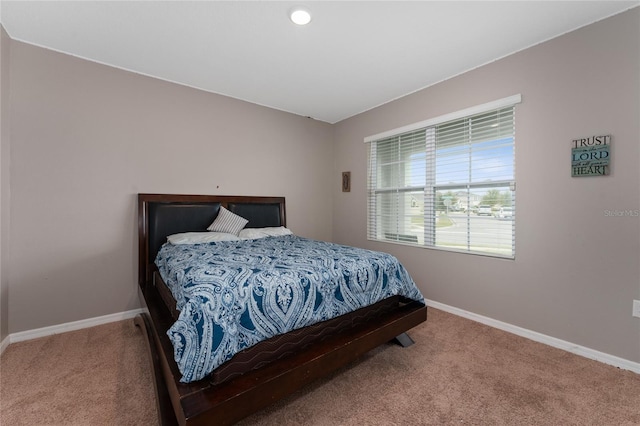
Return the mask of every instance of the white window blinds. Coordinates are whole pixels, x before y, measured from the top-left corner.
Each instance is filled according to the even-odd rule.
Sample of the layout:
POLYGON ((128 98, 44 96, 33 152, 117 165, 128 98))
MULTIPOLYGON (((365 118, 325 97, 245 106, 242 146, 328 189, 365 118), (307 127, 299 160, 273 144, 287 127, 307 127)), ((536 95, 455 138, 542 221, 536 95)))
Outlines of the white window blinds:
POLYGON ((491 109, 473 108, 473 114, 465 116, 459 113, 446 116, 443 120, 429 120, 424 127, 414 128, 407 126, 399 133, 387 132, 377 139, 369 138, 368 199, 368 239, 514 258, 515 254, 515 134, 514 118, 515 101, 519 101, 519 95, 502 102, 487 104, 491 109))

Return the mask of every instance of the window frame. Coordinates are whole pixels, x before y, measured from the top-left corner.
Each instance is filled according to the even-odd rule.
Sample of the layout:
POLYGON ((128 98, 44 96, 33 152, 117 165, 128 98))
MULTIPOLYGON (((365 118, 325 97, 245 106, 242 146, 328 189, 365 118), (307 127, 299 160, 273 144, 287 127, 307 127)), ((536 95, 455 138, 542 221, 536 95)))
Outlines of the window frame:
MULTIPOLYGON (((364 138, 364 142, 369 144, 367 194, 367 239, 373 241, 470 254, 511 259, 515 259, 515 217, 511 216, 511 254, 503 254, 492 251, 474 250, 468 242, 466 250, 437 245, 437 218, 436 193, 441 190, 464 189, 471 198, 473 188, 508 188, 511 193, 511 207, 515 210, 515 187, 516 183, 515 166, 515 107, 523 100, 519 94, 416 123, 383 132, 364 138), (513 108, 513 138, 511 145, 513 151, 510 158, 513 162, 513 173, 512 178, 479 182, 470 177, 468 182, 439 184, 436 178, 437 145, 435 132, 436 126, 457 120, 467 120, 486 113, 496 112, 505 108, 513 108), (400 138, 410 133, 424 131, 425 143, 424 152, 426 156, 425 163, 426 173, 424 185, 391 187, 379 187, 377 172, 377 151, 379 143, 392 142, 394 138, 398 138, 398 153, 402 150, 400 138), (390 238, 382 236, 384 225, 378 225, 377 220, 382 216, 378 210, 385 204, 377 197, 385 193, 398 194, 415 192, 422 191, 424 203, 422 217, 424 221, 424 237, 422 243, 415 239, 404 238, 405 234, 401 234, 401 226, 396 227, 396 233, 390 238), (433 221, 427 225, 427 221, 433 221)), ((407 216, 400 214, 402 202, 396 203, 396 213, 387 217, 398 222, 407 216)), ((466 237, 469 242, 473 234, 471 230, 470 213, 466 215, 467 220, 466 237)), ((409 160, 401 159, 397 161, 407 165, 409 160)), ((467 209, 471 208, 467 203, 467 209)))

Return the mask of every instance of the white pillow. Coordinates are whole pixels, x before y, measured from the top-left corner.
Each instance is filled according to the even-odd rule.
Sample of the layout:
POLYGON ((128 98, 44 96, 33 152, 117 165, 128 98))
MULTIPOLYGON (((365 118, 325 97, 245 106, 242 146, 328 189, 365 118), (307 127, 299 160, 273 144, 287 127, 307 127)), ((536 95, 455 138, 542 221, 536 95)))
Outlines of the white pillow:
POLYGON ((184 233, 174 234, 167 237, 167 239, 172 245, 191 244, 200 244, 221 241, 230 241, 239 240, 238 236, 232 234, 219 232, 188 232, 184 233))
POLYGON ((264 228, 247 228, 240 231, 239 236, 242 239, 257 239, 272 236, 290 235, 293 233, 290 229, 283 227, 266 227, 264 228))
POLYGON ((244 218, 231 212, 225 208, 221 206, 218 214, 214 221, 207 229, 209 231, 229 233, 236 235, 244 228, 248 221, 244 218))

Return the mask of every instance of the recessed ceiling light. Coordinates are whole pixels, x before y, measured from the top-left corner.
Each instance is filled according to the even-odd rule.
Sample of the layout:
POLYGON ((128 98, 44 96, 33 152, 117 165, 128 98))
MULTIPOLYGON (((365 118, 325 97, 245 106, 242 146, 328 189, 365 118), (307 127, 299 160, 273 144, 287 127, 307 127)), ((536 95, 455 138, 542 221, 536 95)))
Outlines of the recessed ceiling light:
POLYGON ((302 7, 296 7, 291 10, 290 14, 290 18, 295 24, 300 25, 304 25, 308 24, 311 20, 311 14, 306 8, 302 7))

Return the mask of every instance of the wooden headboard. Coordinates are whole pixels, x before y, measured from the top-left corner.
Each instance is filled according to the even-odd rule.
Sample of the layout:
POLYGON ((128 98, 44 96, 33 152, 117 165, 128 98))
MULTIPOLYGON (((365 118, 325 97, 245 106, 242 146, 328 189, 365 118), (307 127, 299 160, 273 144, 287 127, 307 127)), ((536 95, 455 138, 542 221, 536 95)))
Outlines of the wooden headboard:
POLYGON ((285 209, 285 197, 233 196, 158 194, 138 194, 139 265, 139 285, 143 288, 150 280, 155 267, 154 262, 158 251, 169 235, 184 232, 204 232, 213 221, 217 215, 221 206, 243 217, 249 221, 245 227, 254 228, 280 226, 286 226, 285 209))

